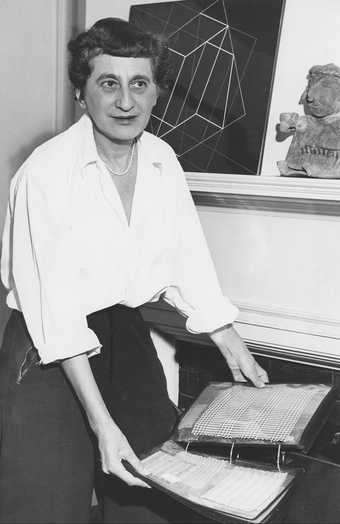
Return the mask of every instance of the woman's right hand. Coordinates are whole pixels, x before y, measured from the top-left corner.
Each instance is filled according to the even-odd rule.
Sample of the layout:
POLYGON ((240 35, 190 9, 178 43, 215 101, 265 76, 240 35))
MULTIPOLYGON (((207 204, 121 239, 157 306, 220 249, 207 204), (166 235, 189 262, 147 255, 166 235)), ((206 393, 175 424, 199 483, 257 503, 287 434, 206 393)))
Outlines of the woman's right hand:
POLYGON ((142 473, 142 465, 132 449, 124 435, 111 417, 106 407, 95 380, 89 363, 87 354, 80 354, 62 361, 61 364, 77 395, 86 412, 90 426, 97 437, 101 463, 104 473, 109 474, 113 474, 117 476, 129 485, 134 486, 149 487, 146 483, 129 473, 124 467, 121 461, 124 459, 130 463, 136 470, 142 473))
POLYGON ((143 472, 143 468, 138 458, 132 449, 126 437, 112 419, 106 421, 104 426, 95 432, 97 436, 101 463, 103 472, 107 474, 111 474, 115 475, 131 486, 150 487, 146 483, 129 473, 124 467, 121 461, 124 460, 128 461, 137 471, 143 472))

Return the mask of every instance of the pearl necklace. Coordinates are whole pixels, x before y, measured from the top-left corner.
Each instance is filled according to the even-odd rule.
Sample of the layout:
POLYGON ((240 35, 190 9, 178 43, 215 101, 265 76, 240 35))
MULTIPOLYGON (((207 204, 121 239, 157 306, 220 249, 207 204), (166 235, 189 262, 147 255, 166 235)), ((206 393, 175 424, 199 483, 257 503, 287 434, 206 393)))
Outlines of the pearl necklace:
POLYGON ((107 163, 104 159, 103 161, 104 163, 109 172, 114 175, 118 176, 122 176, 126 175, 129 171, 131 167, 134 155, 135 145, 136 145, 136 141, 134 140, 132 144, 132 146, 130 146, 130 157, 128 161, 127 159, 127 164, 124 170, 120 172, 118 172, 114 171, 107 163))

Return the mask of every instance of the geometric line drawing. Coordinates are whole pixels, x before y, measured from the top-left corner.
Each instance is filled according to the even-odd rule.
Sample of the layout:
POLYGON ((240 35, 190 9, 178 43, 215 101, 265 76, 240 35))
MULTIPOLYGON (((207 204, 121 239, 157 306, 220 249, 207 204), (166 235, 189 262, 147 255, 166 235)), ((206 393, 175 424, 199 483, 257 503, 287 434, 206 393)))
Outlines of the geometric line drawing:
POLYGON ((130 21, 145 30, 162 34, 168 39, 172 68, 172 80, 170 90, 164 98, 160 97, 152 112, 148 129, 171 145, 185 170, 191 171, 193 167, 198 172, 260 174, 267 119, 284 4, 285 0, 184 0, 135 5, 130 8, 130 21))
MULTIPOLYGON (((235 57, 226 8, 222 1, 224 20, 219 20, 209 15, 211 8, 220 0, 216 0, 211 4, 194 15, 169 36, 169 49, 171 54, 175 54, 179 57, 175 80, 166 105, 161 112, 154 111, 153 116, 158 122, 158 126, 154 127, 154 133, 162 138, 167 138, 171 143, 172 135, 176 135, 175 149, 179 158, 186 153, 198 147, 216 134, 217 130, 221 131, 246 115, 246 110, 235 57), (241 103, 237 111, 229 118, 228 109, 235 94, 232 90, 232 77, 236 77, 233 88, 238 91, 241 103), (227 71, 220 86, 216 89, 216 75, 218 70, 227 71), (188 130, 196 129, 196 134, 193 141, 182 139, 187 136, 188 130), (177 100, 179 87, 187 91, 179 105, 177 100), (199 80, 203 69, 208 70, 208 74, 204 76, 204 84, 199 80), (185 36, 184 42, 179 36, 182 32, 185 36), (182 140, 178 140, 178 134, 182 140)), ((256 43, 256 37, 248 36, 256 43)))

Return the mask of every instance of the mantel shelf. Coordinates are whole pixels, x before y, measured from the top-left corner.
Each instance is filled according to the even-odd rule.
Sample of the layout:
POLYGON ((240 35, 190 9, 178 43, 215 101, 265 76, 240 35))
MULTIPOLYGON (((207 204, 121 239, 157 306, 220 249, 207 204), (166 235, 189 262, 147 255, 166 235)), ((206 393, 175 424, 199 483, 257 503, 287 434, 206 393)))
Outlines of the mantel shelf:
POLYGON ((206 205, 214 207, 223 207, 240 208, 288 212, 315 214, 340 215, 340 179, 318 179, 271 176, 240 175, 209 173, 199 173, 187 172, 186 175, 189 186, 197 205, 206 205))

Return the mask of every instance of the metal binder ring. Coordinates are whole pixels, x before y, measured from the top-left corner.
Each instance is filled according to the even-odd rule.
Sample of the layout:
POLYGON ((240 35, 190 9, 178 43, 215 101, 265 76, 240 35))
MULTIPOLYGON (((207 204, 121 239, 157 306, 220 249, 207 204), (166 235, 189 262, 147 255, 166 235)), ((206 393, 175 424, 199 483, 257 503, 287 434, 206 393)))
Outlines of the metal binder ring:
POLYGON ((281 443, 278 444, 277 456, 276 463, 278 471, 281 471, 280 465, 281 453, 281 443))
POLYGON ((229 456, 229 463, 232 464, 233 458, 233 453, 235 445, 235 441, 232 442, 230 453, 229 456))

